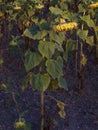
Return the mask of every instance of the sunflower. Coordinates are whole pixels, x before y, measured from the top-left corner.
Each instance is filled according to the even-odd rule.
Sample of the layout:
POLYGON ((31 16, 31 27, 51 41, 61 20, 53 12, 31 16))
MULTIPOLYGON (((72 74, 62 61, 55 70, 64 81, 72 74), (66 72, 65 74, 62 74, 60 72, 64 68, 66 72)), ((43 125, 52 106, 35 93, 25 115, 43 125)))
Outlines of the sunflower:
POLYGON ((16 6, 15 5, 14 10, 21 10, 21 6, 16 6))
POLYGON ((43 9, 44 7, 44 5, 39 4, 34 7, 37 9, 43 9))
POLYGON ((72 30, 76 28, 78 24, 75 22, 72 22, 68 23, 64 23, 53 26, 53 30, 57 32, 60 32, 72 30))
POLYGON ((98 2, 95 3, 91 4, 88 6, 91 10, 92 9, 98 8, 98 2))

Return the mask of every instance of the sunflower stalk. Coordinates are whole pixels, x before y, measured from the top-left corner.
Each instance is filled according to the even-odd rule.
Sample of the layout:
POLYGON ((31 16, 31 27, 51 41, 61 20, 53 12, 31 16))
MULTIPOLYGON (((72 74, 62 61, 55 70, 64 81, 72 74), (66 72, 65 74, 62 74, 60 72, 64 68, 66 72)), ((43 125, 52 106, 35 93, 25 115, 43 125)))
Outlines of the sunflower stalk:
POLYGON ((44 91, 42 91, 41 94, 41 130, 44 130, 44 91))
MULTIPOLYGON (((81 92, 81 90, 83 87, 83 74, 84 76, 83 71, 83 65, 81 63, 82 56, 84 55, 83 52, 83 42, 81 42, 80 45, 80 59, 79 63, 80 61, 79 66, 79 71, 78 78, 79 76, 78 87, 78 92, 81 92)), ((84 27, 84 23, 83 21, 81 28, 83 31, 84 27)), ((85 11, 83 14, 84 17, 85 13, 85 11)))

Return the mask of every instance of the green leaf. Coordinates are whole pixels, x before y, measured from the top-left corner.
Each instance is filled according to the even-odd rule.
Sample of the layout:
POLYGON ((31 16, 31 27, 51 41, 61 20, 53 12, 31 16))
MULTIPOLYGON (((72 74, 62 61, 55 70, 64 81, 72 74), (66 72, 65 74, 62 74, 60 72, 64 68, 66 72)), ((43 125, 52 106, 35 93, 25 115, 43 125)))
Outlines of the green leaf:
POLYGON ((29 50, 29 52, 28 50, 25 54, 25 65, 26 71, 28 71, 33 68, 40 64, 40 63, 42 60, 42 55, 41 57, 40 53, 36 52, 33 52, 29 50))
POLYGON ((65 61, 67 61, 69 56, 69 52, 72 51, 74 51, 76 47, 76 44, 75 43, 77 42, 71 39, 68 40, 67 40, 66 44, 66 48, 64 49, 66 49, 63 54, 63 57, 65 61))
POLYGON ((27 123, 26 124, 24 130, 32 130, 32 125, 27 123))
POLYGON ((4 61, 2 60, 4 59, 0 59, 0 65, 2 65, 4 61))
POLYGON ((50 22, 49 24, 46 20, 42 19, 39 24, 41 24, 39 26, 41 30, 49 30, 50 28, 50 22))
POLYGON ((54 31, 50 31, 49 35, 51 40, 52 40, 56 42, 61 45, 62 45, 64 40, 65 40, 65 34, 62 32, 58 33, 54 33, 54 31))
POLYGON ((33 17, 31 16, 34 15, 34 11, 31 10, 33 9, 29 9, 27 10, 29 17, 33 17))
POLYGON ((60 77, 62 74, 63 65, 63 61, 61 57, 60 56, 56 59, 58 60, 54 60, 50 59, 46 61, 46 67, 48 68, 46 68, 48 73, 52 76, 53 79, 60 77))
POLYGON ((32 26, 32 27, 25 29, 23 33, 23 36, 25 36, 29 38, 33 39, 33 36, 36 35, 39 30, 38 26, 32 26))
POLYGON ((90 15, 87 15, 79 17, 82 18, 80 19, 87 23, 88 26, 91 27, 95 27, 94 21, 90 18, 90 15))
POLYGON ((44 38, 48 33, 49 32, 45 30, 41 30, 43 31, 39 31, 35 36, 34 34, 33 39, 35 39, 39 40, 44 38))
POLYGON ((94 29, 97 41, 98 41, 98 26, 94 26, 96 27, 94 29))
POLYGON ((79 4, 78 6, 79 12, 85 12, 86 11, 84 7, 83 8, 83 4, 79 4))
POLYGON ((80 29, 77 31, 77 35, 83 40, 85 40, 88 34, 88 30, 80 30, 80 29))
POLYGON ((55 49, 55 44, 53 42, 41 41, 40 42, 38 48, 39 51, 42 55, 44 57, 49 58, 47 59, 51 58, 54 53, 55 49))
POLYGON ((66 1, 61 1, 60 4, 61 9, 66 10, 68 10, 68 5, 66 1))
POLYGON ((61 17, 69 21, 71 20, 72 22, 73 20, 72 21, 73 17, 72 12, 69 12, 67 9, 65 12, 64 10, 61 16, 63 16, 61 17))
POLYGON ((56 43, 55 44, 55 48, 60 52, 64 52, 64 50, 62 46, 63 45, 60 45, 56 43))
POLYGON ((90 36, 86 38, 86 43, 90 45, 91 46, 95 45, 94 44, 94 37, 92 36, 90 36))
POLYGON ((32 84, 33 89, 39 90, 40 91, 44 91, 48 88, 50 81, 50 76, 47 74, 41 75, 43 74, 36 74, 38 75, 33 75, 32 78, 31 82, 32 84))
POLYGON ((58 79, 58 83, 60 88, 64 88, 67 92, 68 90, 67 83, 65 79, 66 78, 60 77, 58 79))
POLYGON ((60 15, 64 12, 59 8, 50 6, 52 7, 49 8, 51 12, 52 13, 56 15, 60 15))

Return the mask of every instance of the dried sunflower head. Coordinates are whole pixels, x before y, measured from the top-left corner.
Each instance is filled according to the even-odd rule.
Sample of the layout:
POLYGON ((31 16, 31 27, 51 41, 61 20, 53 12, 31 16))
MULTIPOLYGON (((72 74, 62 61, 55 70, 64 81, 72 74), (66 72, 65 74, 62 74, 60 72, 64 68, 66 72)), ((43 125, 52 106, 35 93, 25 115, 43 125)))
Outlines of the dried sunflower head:
POLYGON ((24 128, 25 126, 25 122, 23 121, 19 121, 15 123, 15 128, 24 128))

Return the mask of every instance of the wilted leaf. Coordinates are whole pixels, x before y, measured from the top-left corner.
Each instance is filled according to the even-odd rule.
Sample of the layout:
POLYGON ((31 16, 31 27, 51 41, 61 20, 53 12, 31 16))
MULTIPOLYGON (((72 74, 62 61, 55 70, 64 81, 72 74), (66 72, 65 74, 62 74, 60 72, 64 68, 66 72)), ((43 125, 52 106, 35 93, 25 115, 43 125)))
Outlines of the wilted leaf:
POLYGON ((53 91, 59 88, 57 79, 55 79, 51 81, 49 85, 48 90, 53 91))
POLYGON ((59 101, 58 100, 57 105, 60 110, 64 110, 65 106, 65 104, 63 102, 59 101))
POLYGON ((59 116, 64 119, 65 119, 66 114, 64 110, 62 110, 58 112, 59 116))
POLYGON ((85 55, 83 54, 82 53, 81 61, 80 61, 83 66, 87 63, 87 59, 85 55))

